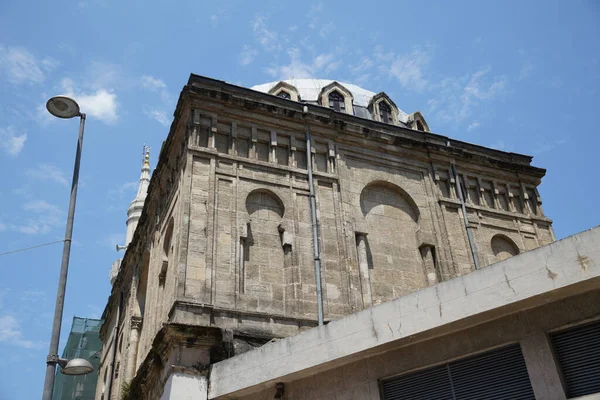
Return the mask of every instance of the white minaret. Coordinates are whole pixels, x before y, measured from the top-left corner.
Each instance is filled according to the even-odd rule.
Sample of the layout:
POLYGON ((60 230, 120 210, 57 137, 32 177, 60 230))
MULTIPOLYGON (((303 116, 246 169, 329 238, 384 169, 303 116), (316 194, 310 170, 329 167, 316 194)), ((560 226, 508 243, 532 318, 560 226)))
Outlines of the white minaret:
POLYGON ((131 203, 128 209, 127 227, 125 246, 129 245, 131 241, 141 215, 144 204, 145 201, 150 180, 150 165, 149 163, 150 151, 149 147, 144 146, 144 156, 139 185, 136 197, 131 203))
MULTIPOLYGON (((127 214, 128 215, 126 223, 127 227, 126 234, 125 246, 116 245, 117 251, 126 249, 132 239, 142 212, 147 194, 148 187, 150 182, 150 165, 149 161, 150 157, 150 148, 144 145, 143 150, 143 162, 137 194, 136 196, 129 206, 127 214)), ((110 279, 112 285, 118 274, 122 259, 118 259, 112 265, 110 273, 110 279)))

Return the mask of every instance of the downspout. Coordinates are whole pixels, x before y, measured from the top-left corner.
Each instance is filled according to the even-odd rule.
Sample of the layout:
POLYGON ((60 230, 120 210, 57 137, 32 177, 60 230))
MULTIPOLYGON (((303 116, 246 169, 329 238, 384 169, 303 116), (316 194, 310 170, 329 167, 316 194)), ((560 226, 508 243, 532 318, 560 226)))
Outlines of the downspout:
POLYGON ((457 173, 454 160, 453 159, 451 164, 453 175, 455 180, 456 188, 461 203, 463 218, 469 243, 472 256, 475 266, 475 270, 479 269, 479 263, 478 259, 476 246, 473 237, 472 233, 472 229, 469 222, 466 209, 465 202, 461 188, 460 180, 457 173))
POLYGON ((113 329, 114 333, 110 351, 112 354, 110 366, 110 372, 107 383, 107 395, 106 399, 111 400, 112 381, 114 374, 117 346, 119 330, 119 326, 121 307, 123 299, 123 295, 122 292, 119 292, 119 299, 117 307, 116 320, 115 325, 113 329))
MULTIPOLYGON (((324 321, 323 316, 322 288, 321 275, 321 265, 318 226, 316 204, 313 176, 312 165, 311 140, 310 129, 308 122, 307 121, 305 125, 306 137, 306 148, 307 166, 310 195, 310 204, 312 221, 313 233, 314 262, 315 266, 315 274, 317 297, 318 321, 319 326, 323 325, 324 321)), ((305 118, 308 111, 308 107, 304 106, 303 111, 303 115, 305 118)))

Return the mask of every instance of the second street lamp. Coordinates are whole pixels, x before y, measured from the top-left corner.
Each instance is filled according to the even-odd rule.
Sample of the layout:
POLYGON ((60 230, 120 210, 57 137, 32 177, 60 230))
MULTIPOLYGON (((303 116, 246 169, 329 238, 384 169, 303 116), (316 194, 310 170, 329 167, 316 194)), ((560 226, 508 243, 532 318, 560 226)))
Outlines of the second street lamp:
POLYGON ((48 100, 46 107, 51 114, 57 117, 67 119, 79 116, 80 122, 74 169, 73 174, 69 206, 58 286, 52 331, 48 355, 43 395, 42 400, 52 400, 53 390, 57 364, 63 368, 63 373, 71 375, 79 375, 92 372, 93 368, 89 362, 83 359, 67 360, 59 358, 58 351, 62 319, 70 253, 78 183, 80 162, 82 147, 86 114, 80 112, 79 106, 73 99, 63 96, 57 96, 48 100))

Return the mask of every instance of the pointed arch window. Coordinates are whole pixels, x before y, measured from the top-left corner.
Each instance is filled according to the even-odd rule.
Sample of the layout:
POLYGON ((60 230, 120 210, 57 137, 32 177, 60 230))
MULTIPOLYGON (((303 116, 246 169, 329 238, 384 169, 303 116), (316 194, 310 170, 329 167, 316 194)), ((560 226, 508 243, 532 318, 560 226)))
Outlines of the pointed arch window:
POLYGON ((291 100, 291 94, 283 90, 277 94, 277 98, 278 97, 286 99, 291 100))
POLYGON ((337 91, 334 91, 329 94, 328 98, 329 108, 333 109, 336 111, 341 112, 345 112, 345 100, 344 96, 337 91))
POLYGON ((390 123, 392 122, 391 113, 391 108, 385 101, 381 101, 379 104, 379 111, 380 121, 386 123, 390 123))

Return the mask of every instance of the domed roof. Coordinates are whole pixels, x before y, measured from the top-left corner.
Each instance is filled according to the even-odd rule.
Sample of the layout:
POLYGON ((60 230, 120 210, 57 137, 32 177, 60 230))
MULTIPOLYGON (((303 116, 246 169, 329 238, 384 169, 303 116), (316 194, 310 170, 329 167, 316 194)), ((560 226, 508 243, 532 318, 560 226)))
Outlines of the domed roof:
MULTIPOLYGON (((307 78, 305 79, 291 79, 266 83, 251 87, 251 89, 265 93, 270 93, 275 94, 273 90, 277 86, 281 84, 292 86, 296 91, 301 102, 320 104, 320 97, 323 91, 335 83, 342 86, 345 90, 351 94, 353 99, 352 103, 354 110, 350 112, 363 118, 373 119, 372 114, 367 109, 371 104, 374 99, 382 95, 388 97, 382 93, 376 93, 362 88, 354 84, 328 79, 317 79, 307 78)), ((409 115, 396 107, 397 111, 397 121, 399 125, 405 126, 409 120, 409 115)), ((388 96, 389 103, 392 100, 388 96)))
POLYGON ((377 94, 355 85, 338 81, 323 79, 287 79, 289 80, 276 81, 254 86, 251 89, 258 91, 267 93, 276 85, 280 82, 284 82, 296 88, 302 101, 318 101, 318 97, 323 88, 334 82, 337 82, 351 92, 354 98, 354 104, 364 107, 367 107, 371 98, 377 94))
POLYGON ((429 132, 429 128, 422 114, 418 111, 408 114, 398 108, 390 97, 383 92, 376 93, 362 88, 353 84, 334 80, 306 78, 304 79, 291 79, 271 82, 253 86, 251 89, 257 91, 304 103, 309 103, 331 108, 339 112, 350 114, 362 118, 422 131, 429 132), (331 100, 332 92, 337 92, 344 98, 341 105, 338 100, 331 100))

